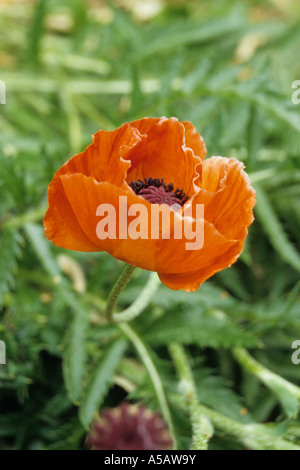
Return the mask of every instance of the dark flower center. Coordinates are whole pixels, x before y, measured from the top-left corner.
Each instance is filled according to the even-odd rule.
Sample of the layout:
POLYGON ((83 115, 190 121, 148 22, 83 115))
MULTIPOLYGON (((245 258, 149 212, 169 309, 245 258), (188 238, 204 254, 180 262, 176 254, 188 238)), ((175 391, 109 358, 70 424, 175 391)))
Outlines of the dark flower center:
POLYGON ((178 189, 174 190, 174 186, 173 183, 166 185, 163 180, 163 178, 159 179, 155 179, 151 178, 145 178, 144 181, 139 179, 137 182, 132 181, 129 185, 137 195, 141 195, 152 204, 166 204, 170 206, 177 204, 181 206, 190 198, 183 191, 182 189, 178 189))

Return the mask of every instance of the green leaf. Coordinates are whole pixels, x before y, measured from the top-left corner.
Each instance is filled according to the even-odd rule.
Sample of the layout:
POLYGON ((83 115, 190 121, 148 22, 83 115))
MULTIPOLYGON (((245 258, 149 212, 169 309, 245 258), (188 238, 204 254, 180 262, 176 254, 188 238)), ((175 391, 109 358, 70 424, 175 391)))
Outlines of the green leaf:
POLYGON ((235 357, 244 368, 249 372, 253 374, 261 380, 279 399, 288 417, 296 417, 299 408, 300 396, 300 388, 277 374, 276 374, 265 367, 248 354, 247 350, 240 348, 235 348, 233 352, 235 357))
POLYGON ((145 340, 153 344, 167 344, 173 341, 182 344, 191 344, 195 343, 201 346, 220 347, 228 347, 242 344, 248 347, 253 347, 257 345, 258 341, 254 336, 240 327, 230 322, 223 311, 214 311, 211 317, 200 315, 195 312, 174 312, 166 315, 147 328, 144 334, 145 340))
POLYGON ((143 59, 152 55, 157 54, 189 44, 199 44, 218 39, 226 35, 235 33, 240 31, 245 27, 245 23, 240 15, 233 15, 228 17, 213 19, 199 26, 186 28, 186 25, 174 28, 173 31, 169 29, 164 35, 158 35, 147 43, 143 43, 142 47, 135 55, 135 60, 143 59))
POLYGON ((57 286, 57 290, 58 294, 62 299, 71 309, 74 315, 69 329, 67 335, 67 341, 63 359, 63 369, 66 386, 69 396, 73 403, 78 403, 80 399, 85 369, 86 355, 86 340, 85 336, 88 325, 88 317, 85 306, 70 288, 69 284, 62 277, 60 269, 50 250, 50 246, 45 238, 42 228, 36 224, 28 223, 24 227, 33 247, 46 271, 52 276, 57 286))
POLYGON ((291 170, 284 170, 286 171, 279 170, 272 176, 268 176, 265 180, 260 183, 260 186, 263 186, 267 190, 275 190, 279 188, 284 188, 285 190, 291 186, 295 185, 295 186, 299 187, 300 181, 300 171, 296 169, 291 170))
POLYGON ((21 252, 20 246, 22 241, 20 234, 16 231, 8 229, 3 229, 0 235, 0 245, 1 249, 0 264, 0 306, 3 305, 3 296, 8 292, 14 281, 14 275, 16 271, 17 265, 17 260, 20 256, 21 252))
POLYGON ((260 187, 256 186, 256 194, 257 202, 255 210, 258 219, 269 237, 269 239, 274 248, 285 262, 286 262, 291 266, 298 271, 300 271, 300 256, 286 235, 279 220, 264 191, 260 187))
POLYGON ((298 414, 300 395, 298 399, 294 392, 290 390, 289 385, 283 378, 275 374, 271 373, 269 375, 265 374, 264 380, 267 387, 271 389, 278 398, 279 399, 286 414, 289 418, 296 417, 297 413, 298 414))
POLYGON ((66 346, 64 351, 63 360, 63 371, 68 394, 73 403, 78 404, 80 399, 83 385, 83 380, 85 371, 86 357, 86 333, 88 325, 88 317, 87 313, 70 293, 66 292, 65 295, 65 299, 68 299, 68 305, 72 308, 74 316, 69 330, 67 334, 66 346))
POLYGON ((37 2, 37 6, 34 12, 33 20, 31 26, 29 30, 28 41, 28 54, 31 60, 35 62, 39 60, 40 49, 40 45, 42 37, 44 26, 44 19, 46 12, 46 7, 47 3, 46 0, 40 0, 37 2))
MULTIPOLYGON (((237 395, 235 391, 230 388, 230 381, 221 376, 219 376, 211 369, 204 366, 203 361, 199 364, 200 360, 197 360, 197 368, 194 368, 194 375, 197 388, 198 396, 200 403, 204 404, 231 418, 244 423, 253 421, 253 418, 250 413, 243 415, 241 413, 241 409, 245 406, 240 396, 237 395)), ((221 350, 219 354, 223 354, 221 350)))
POLYGON ((100 364, 96 366, 94 373, 85 393, 79 413, 80 419, 84 427, 88 428, 92 421, 96 412, 99 408, 105 396, 112 381, 114 373, 124 353, 127 342, 123 339, 119 339, 108 348, 101 360, 100 364))
POLYGON ((49 247, 50 246, 45 237, 42 227, 36 224, 32 223, 28 223, 24 225, 24 229, 31 243, 33 248, 45 269, 50 275, 53 279, 61 275, 60 269, 53 256, 49 247))

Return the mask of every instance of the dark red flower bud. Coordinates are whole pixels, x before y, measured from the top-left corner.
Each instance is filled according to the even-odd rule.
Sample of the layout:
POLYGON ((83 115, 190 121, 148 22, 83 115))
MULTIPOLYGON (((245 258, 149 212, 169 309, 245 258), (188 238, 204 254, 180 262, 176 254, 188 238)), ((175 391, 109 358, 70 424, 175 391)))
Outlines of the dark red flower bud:
POLYGON ((150 411, 141 405, 134 405, 124 402, 116 408, 103 410, 101 418, 93 423, 90 435, 87 440, 87 445, 94 450, 167 450, 171 448, 172 442, 166 425, 163 421, 159 413, 150 411))

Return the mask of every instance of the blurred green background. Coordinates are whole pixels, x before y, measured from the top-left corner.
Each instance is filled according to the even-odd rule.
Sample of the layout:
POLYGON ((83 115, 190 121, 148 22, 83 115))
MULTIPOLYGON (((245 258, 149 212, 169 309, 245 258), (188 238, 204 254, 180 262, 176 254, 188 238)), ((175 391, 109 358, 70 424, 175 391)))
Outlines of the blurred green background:
MULTIPOLYGON (((161 401, 155 392, 155 380, 136 351, 139 343, 145 346, 166 396, 180 449, 189 449, 191 432, 186 410, 178 401, 178 383, 168 351, 170 340, 186 345, 193 368, 200 402, 237 425, 238 432, 225 432, 216 420, 210 449, 246 449, 260 446, 247 442, 250 424, 261 431, 272 447, 277 438, 279 447, 289 442, 300 445, 300 422, 297 416, 300 397, 300 366, 292 363, 292 342, 300 338, 299 254, 300 236, 300 107, 291 103, 292 82, 300 78, 300 3, 296 0, 248 1, 207 0, 58 1, 0 0, 0 79, 7 83, 6 104, 0 106, 0 337, 7 345, 7 365, 0 365, 0 449, 83 449, 86 429, 95 411, 103 407, 114 406, 125 398, 146 404, 151 409, 160 410, 161 401), (122 264, 105 253, 85 254, 60 250, 44 239, 42 221, 47 205, 47 186, 56 170, 69 158, 85 148, 98 128, 111 130, 126 122, 142 117, 164 115, 192 121, 205 140, 209 155, 231 156, 243 161, 257 191, 256 219, 251 229, 240 261, 207 281, 196 293, 175 292, 161 286, 148 308, 131 326, 140 343, 130 342, 115 358, 109 349, 122 333, 117 326, 106 324, 101 314, 109 291, 122 269, 122 264), (108 354, 113 362, 105 374, 101 365, 108 354), (98 379, 105 387, 95 388, 98 379), (252 364, 249 354, 260 363, 252 364)), ((147 273, 137 272, 121 299, 120 307, 127 307, 137 296, 147 279, 147 273)))

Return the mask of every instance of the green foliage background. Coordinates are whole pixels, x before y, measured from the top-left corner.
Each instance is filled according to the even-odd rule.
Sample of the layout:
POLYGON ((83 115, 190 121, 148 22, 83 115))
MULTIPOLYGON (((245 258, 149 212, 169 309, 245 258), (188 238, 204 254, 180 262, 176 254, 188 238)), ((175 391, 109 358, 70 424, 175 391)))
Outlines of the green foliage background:
MULTIPOLYGON (((291 362, 292 342, 300 338, 299 254, 300 236, 300 106, 291 104, 292 82, 300 78, 300 9, 298 1, 218 0, 105 2, 76 0, 16 1, 1 0, 0 5, 0 78, 7 84, 7 105, 0 105, 0 337, 7 345, 7 365, 0 366, 0 449, 83 449, 87 428, 96 411, 117 404, 123 399, 144 403, 151 409, 160 410, 162 401, 157 391, 158 382, 165 395, 180 449, 188 449, 191 441, 191 429, 186 408, 180 404, 178 382, 168 349, 171 340, 185 345, 193 369, 200 403, 218 414, 210 417, 215 429, 209 449, 282 448, 291 444, 300 447, 300 422, 298 416, 300 393, 300 367, 291 362), (122 269, 123 264, 103 253, 87 254, 61 251, 45 239, 41 221, 47 206, 47 186, 56 170, 71 156, 85 148, 91 142, 91 134, 101 128, 109 130, 138 117, 162 115, 192 121, 206 141, 209 155, 231 156, 243 161, 257 191, 256 219, 250 230, 245 249, 237 264, 215 276, 193 294, 171 291, 162 285, 142 315, 130 325, 130 334, 116 326, 105 323, 102 313, 110 289, 122 269), (87 288, 79 294, 60 257, 62 253, 81 266, 87 288), (252 432, 262 434, 264 439, 251 441, 252 432), (149 374, 147 360, 151 362, 157 374, 149 374), (145 6, 159 6, 147 13, 145 6), (249 354, 260 363, 252 363, 249 354)), ((121 298, 120 309, 132 304, 147 280, 148 273, 137 272, 121 298)))

